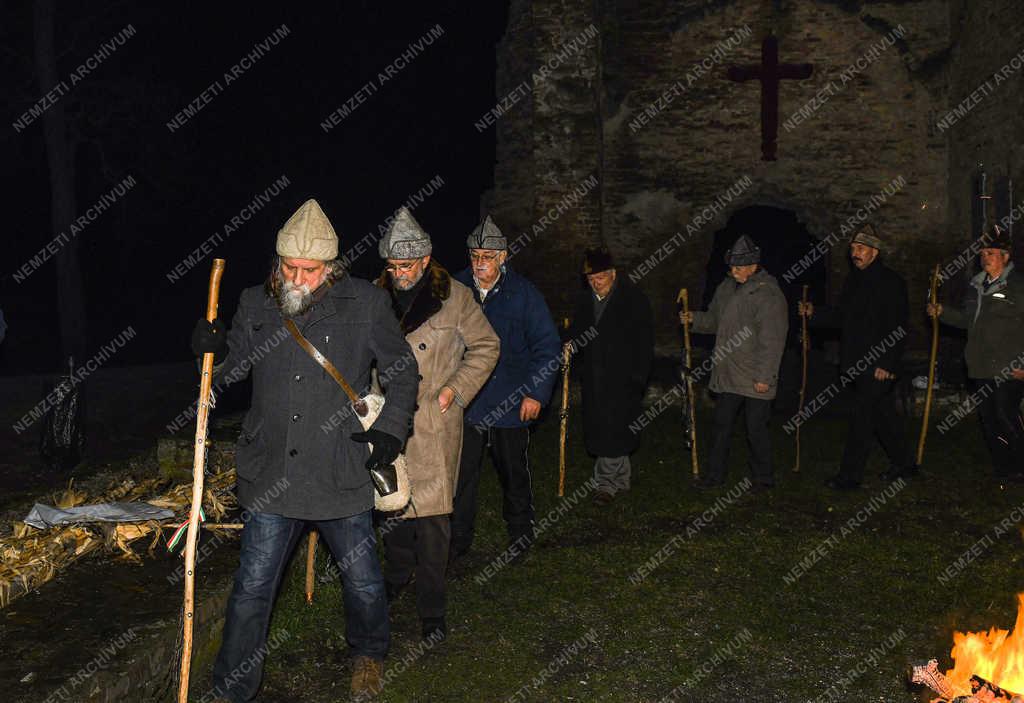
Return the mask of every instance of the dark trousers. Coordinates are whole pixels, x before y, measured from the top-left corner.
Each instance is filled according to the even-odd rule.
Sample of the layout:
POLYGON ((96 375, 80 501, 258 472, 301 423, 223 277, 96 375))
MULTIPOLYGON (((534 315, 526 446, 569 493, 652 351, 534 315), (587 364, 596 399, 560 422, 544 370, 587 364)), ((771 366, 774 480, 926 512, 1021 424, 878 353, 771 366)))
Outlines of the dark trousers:
POLYGON ((981 399, 978 408, 979 419, 983 436, 990 453, 995 475, 1003 477, 1024 472, 1024 424, 1020 411, 1020 405, 1024 395, 1024 381, 1011 380, 1001 381, 998 386, 993 379, 972 379, 972 393, 981 399))
POLYGON ((713 416, 713 439, 706 472, 707 480, 720 483, 725 480, 728 468, 728 460, 734 423, 741 407, 744 409, 749 453, 750 470, 754 482, 761 485, 769 486, 774 484, 771 460, 771 440, 769 426, 771 411, 771 401, 751 398, 731 393, 722 393, 716 398, 713 416))
POLYGON ((458 552, 468 550, 473 540, 483 453, 489 443, 503 493, 503 515, 510 539, 514 541, 522 537, 531 537, 534 518, 531 475, 528 461, 529 427, 503 428, 493 427, 481 431, 467 423, 464 428, 462 453, 451 524, 452 548, 458 552))
POLYGON ((446 595, 445 576, 451 535, 449 514, 400 520, 384 535, 385 555, 384 577, 387 583, 394 588, 400 588, 409 582, 410 578, 415 574, 417 612, 421 619, 439 619, 445 616, 446 595))
MULTIPOLYGON (((222 644, 213 669, 213 681, 216 692, 237 703, 253 700, 261 683, 264 659, 268 652, 267 641, 269 622, 278 587, 288 559, 304 530, 305 521, 268 513, 251 513, 241 535, 240 563, 227 607, 222 644)), ((341 569, 346 638, 353 654, 383 659, 388 651, 390 636, 385 586, 376 552, 371 510, 348 518, 314 522, 341 569)))
POLYGON ((840 467, 840 478, 852 483, 860 483, 863 479, 865 466, 871 450, 873 437, 877 436, 888 458, 891 468, 902 470, 909 466, 903 419, 897 409, 897 384, 893 381, 879 381, 874 378, 873 370, 869 369, 855 379, 851 387, 853 395, 845 444, 840 467))

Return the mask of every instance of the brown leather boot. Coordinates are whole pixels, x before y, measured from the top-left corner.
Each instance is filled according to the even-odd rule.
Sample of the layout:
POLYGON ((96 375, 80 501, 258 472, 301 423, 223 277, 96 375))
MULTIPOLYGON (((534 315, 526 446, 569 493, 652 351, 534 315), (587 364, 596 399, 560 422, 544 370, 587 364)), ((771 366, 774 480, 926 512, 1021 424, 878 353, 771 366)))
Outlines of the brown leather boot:
POLYGON ((361 700, 372 698, 379 694, 383 686, 383 661, 366 656, 359 656, 355 658, 353 674, 351 681, 351 694, 361 700))

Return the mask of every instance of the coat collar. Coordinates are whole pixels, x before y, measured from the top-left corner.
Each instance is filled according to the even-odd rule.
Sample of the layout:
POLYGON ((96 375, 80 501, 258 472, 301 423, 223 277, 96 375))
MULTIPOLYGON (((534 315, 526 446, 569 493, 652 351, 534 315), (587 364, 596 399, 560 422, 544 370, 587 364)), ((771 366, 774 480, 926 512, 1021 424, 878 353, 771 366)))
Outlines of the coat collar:
MULTIPOLYGON (((1007 285, 1007 281, 1011 273, 1014 269, 1014 262, 1008 262, 1000 276, 989 285, 989 292, 1000 290, 1007 285)), ((983 292, 985 288, 985 280, 988 274, 983 270, 971 278, 971 285, 983 292)))
POLYGON ((396 315, 399 319, 402 332, 407 335, 417 329, 431 317, 441 310, 444 301, 449 297, 451 289, 451 276, 442 266, 431 259, 428 269, 423 275, 430 277, 428 283, 420 289, 407 312, 403 316, 398 308, 393 291, 391 278, 386 272, 382 273, 375 283, 391 294, 392 305, 396 315))
MULTIPOLYGON (((306 320, 300 324, 304 329, 320 321, 337 313, 336 299, 353 299, 357 297, 354 285, 349 274, 346 272, 332 284, 323 297, 313 305, 306 315, 306 320)), ((274 310, 280 315, 280 309, 274 296, 267 293, 264 302, 264 308, 274 310)))

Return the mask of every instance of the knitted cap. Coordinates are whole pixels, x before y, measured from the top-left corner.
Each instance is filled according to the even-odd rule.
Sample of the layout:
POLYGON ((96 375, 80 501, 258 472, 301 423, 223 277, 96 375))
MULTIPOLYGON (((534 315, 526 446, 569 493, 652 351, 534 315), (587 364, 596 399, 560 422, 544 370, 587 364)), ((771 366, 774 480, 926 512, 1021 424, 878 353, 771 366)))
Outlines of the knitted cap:
POLYGON ((744 266, 758 263, 760 260, 761 249, 745 234, 739 237, 730 249, 726 252, 725 259, 727 265, 732 266, 744 266))
POLYGON ((494 222, 490 215, 487 215, 483 221, 473 229, 467 240, 467 248, 472 249, 503 250, 507 250, 507 240, 494 222))
POLYGON ((338 239, 331 224, 316 200, 310 198, 290 217, 278 233, 275 252, 281 257, 328 261, 338 257, 338 239))
POLYGON ((583 268, 583 273, 586 275, 603 272, 614 268, 614 262, 611 253, 606 249, 600 247, 595 249, 586 249, 584 253, 583 268))
POLYGON ((882 241, 875 228, 872 224, 867 223, 857 231, 852 240, 853 243, 859 243, 880 250, 882 249, 882 241))
POLYGON ((432 250, 432 245, 430 237, 413 217, 409 210, 404 205, 397 212, 386 233, 379 243, 379 254, 381 258, 402 260, 419 258, 430 254, 432 250))

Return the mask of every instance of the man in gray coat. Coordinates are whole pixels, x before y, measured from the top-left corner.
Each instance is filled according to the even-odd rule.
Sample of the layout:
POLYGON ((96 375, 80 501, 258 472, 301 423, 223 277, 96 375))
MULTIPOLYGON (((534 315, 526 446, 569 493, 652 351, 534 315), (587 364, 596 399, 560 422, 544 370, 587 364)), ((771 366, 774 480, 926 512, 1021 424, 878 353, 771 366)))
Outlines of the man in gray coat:
POLYGON ((1008 234, 995 227, 985 235, 979 257, 983 270, 971 279, 962 308, 946 307, 940 304, 927 304, 928 316, 938 316, 941 322, 968 331, 965 353, 973 398, 976 399, 983 436, 990 453, 996 478, 1000 480, 1024 480, 1024 420, 1019 409, 1024 395, 1024 276, 1015 270, 1010 258, 1012 243, 1008 234))
POLYGON ((769 425, 772 401, 776 394, 779 368, 788 330, 788 319, 785 299, 774 277, 759 268, 760 250, 749 237, 743 234, 726 254, 726 262, 730 268, 730 276, 719 285, 706 312, 680 313, 681 322, 692 322, 695 332, 716 334, 710 389, 719 394, 714 409, 712 447, 705 473, 700 482, 701 487, 721 486, 725 480, 734 421, 740 408, 744 408, 750 457, 750 466, 756 490, 766 490, 774 486, 769 425))
POLYGON ((352 279, 337 260, 338 239, 316 200, 308 200, 278 232, 276 259, 265 285, 245 289, 228 334, 220 322, 199 321, 193 334, 194 353, 215 353, 215 374, 230 383, 253 374, 252 405, 244 420, 236 451, 239 502, 244 509, 239 567, 227 607, 222 645, 213 669, 215 692, 233 703, 253 700, 259 687, 272 607, 285 566, 308 521, 314 524, 337 561, 342 576, 346 639, 354 656, 352 694, 377 694, 383 683, 383 664, 390 638, 385 586, 376 552, 372 518, 374 491, 368 469, 386 466, 395 460, 410 429, 417 390, 417 363, 393 313, 388 294, 362 280, 352 279), (369 389, 371 364, 376 361, 388 400, 373 426, 365 432, 340 385, 290 335, 285 325, 290 320, 361 396, 369 389))

